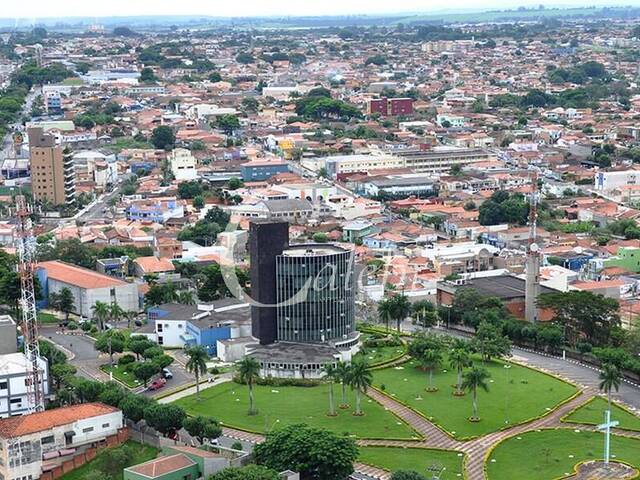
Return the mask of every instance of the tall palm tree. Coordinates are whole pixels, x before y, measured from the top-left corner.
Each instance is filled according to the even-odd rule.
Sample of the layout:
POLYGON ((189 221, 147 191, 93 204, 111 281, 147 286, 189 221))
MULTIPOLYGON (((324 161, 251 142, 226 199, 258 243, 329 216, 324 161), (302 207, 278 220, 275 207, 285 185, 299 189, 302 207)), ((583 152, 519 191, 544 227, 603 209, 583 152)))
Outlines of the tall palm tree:
POLYGON ((391 299, 383 299, 379 302, 377 310, 379 316, 381 320, 385 323, 387 332, 389 329, 389 324, 391 319, 393 315, 393 305, 391 299))
POLYGON ((397 327, 397 331, 400 332, 400 326, 402 321, 408 316, 411 311, 411 304, 407 296, 403 294, 396 294, 392 299, 392 307, 393 317, 396 321, 397 327))
POLYGON ((449 352, 448 359, 450 367, 457 371, 457 375, 456 390, 454 391, 454 395, 460 396, 464 394, 462 387, 462 373, 464 368, 470 367, 472 363, 470 354, 468 348, 465 347, 459 348, 454 348, 449 352))
POLYGON ((477 401, 477 390, 480 388, 487 392, 489 390, 487 381, 490 377, 489 372, 483 368, 474 366, 471 369, 464 373, 461 388, 468 391, 472 391, 473 395, 472 405, 473 411, 470 421, 479 421, 477 401))
POLYGON ((438 388, 433 386, 433 371, 437 369, 442 362, 442 352, 438 349, 428 349, 424 351, 419 360, 420 364, 423 368, 429 372, 429 385, 426 390, 430 392, 434 392, 438 390, 438 388))
POLYGON ((337 377, 337 370, 335 364, 329 363, 323 366, 323 370, 325 374, 325 378, 329 381, 329 416, 336 416, 335 404, 334 399, 334 392, 333 387, 337 377))
POLYGON ((356 399, 356 408, 355 415, 358 416, 364 415, 361 409, 361 394, 366 393, 367 389, 372 383, 372 375, 365 360, 359 359, 352 362, 350 369, 349 381, 351 388, 355 391, 356 399))
POLYGON ((618 391, 621 383, 622 377, 621 373, 617 366, 611 363, 607 363, 603 365, 603 369, 599 376, 600 382, 599 389, 607 393, 608 405, 608 410, 611 411, 611 391, 614 387, 616 391, 618 391))
POLYGON ((240 380, 248 385, 249 391, 249 398, 250 402, 248 415, 256 415, 258 411, 254 408, 253 385, 258 378, 259 380, 260 366, 258 361, 252 357, 245 356, 237 365, 237 369, 240 380))
POLYGON ((340 408, 345 409, 349 408, 346 396, 346 389, 350 382, 350 374, 351 372, 349 364, 341 361, 337 363, 335 369, 335 374, 336 378, 341 384, 341 399, 340 408))
POLYGON ((110 312, 110 307, 106 302, 96 301, 92 307, 93 315, 98 325, 99 331, 103 331, 105 323, 110 317, 111 313, 110 312))
POLYGON ((131 322, 136 319, 138 315, 138 311, 127 311, 123 314, 127 320, 127 328, 130 329, 131 327, 131 322))
POLYGON ((114 322, 115 325, 117 325, 118 321, 124 317, 125 317, 126 312, 115 302, 110 305, 109 311, 110 315, 110 319, 114 322))
POLYGON ((200 376, 206 374, 207 370, 206 362, 209 357, 204 347, 200 346, 195 346, 185 350, 188 360, 185 365, 187 371, 195 375, 196 383, 196 397, 199 402, 200 399, 200 387, 199 382, 200 376))

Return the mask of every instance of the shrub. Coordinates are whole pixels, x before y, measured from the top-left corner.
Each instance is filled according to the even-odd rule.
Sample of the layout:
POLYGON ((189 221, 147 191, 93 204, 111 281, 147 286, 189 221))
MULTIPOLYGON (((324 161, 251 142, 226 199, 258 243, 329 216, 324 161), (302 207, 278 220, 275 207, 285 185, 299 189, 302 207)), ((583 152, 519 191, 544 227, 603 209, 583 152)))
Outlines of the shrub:
POLYGON ((78 325, 76 322, 72 321, 70 321, 67 325, 67 329, 72 330, 76 330, 78 329, 78 325))
POLYGON ((88 332, 92 329, 93 325, 90 322, 86 321, 82 323, 81 323, 80 327, 84 332, 88 332))
MULTIPOLYGON (((306 387, 310 387, 317 386, 321 384, 320 380, 311 379, 291 378, 284 378, 267 377, 263 378, 260 378, 255 382, 257 385, 282 387, 289 386, 306 387)), ((236 383, 243 384, 238 375, 234 375, 234 380, 236 383)))
POLYGON ((118 361, 118 365, 123 366, 129 365, 135 362, 135 356, 131 354, 125 354, 125 355, 119 358, 118 361))

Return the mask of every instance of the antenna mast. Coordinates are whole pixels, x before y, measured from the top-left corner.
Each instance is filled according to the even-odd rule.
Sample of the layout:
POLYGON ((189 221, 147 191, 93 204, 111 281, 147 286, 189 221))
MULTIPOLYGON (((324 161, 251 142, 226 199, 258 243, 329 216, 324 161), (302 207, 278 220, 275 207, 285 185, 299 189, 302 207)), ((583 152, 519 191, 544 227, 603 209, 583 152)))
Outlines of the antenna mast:
POLYGON ((29 413, 40 411, 44 410, 44 397, 43 380, 39 364, 40 355, 39 351, 37 319, 34 284, 35 262, 35 242, 32 231, 32 225, 30 216, 31 211, 23 195, 17 195, 16 199, 17 215, 19 221, 18 226, 17 248, 19 256, 18 268, 21 284, 21 301, 22 331, 24 339, 25 354, 30 365, 30 370, 27 382, 27 391, 29 399, 29 413))
POLYGON ((540 276, 540 257, 539 246, 535 243, 537 232, 537 213, 538 193, 537 188, 538 176, 535 170, 532 176, 532 190, 530 198, 529 223, 529 238, 526 256, 526 272, 525 295, 525 319, 530 322, 538 322, 538 313, 536 303, 539 292, 540 276))

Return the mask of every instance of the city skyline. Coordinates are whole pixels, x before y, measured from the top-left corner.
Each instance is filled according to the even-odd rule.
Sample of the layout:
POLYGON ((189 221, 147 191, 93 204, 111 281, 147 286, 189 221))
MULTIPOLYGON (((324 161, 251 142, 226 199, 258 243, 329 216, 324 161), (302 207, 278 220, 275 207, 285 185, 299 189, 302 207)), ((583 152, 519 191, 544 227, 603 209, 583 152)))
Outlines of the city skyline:
POLYGON ((142 16, 155 15, 159 16, 194 15, 217 17, 237 16, 242 17, 299 16, 362 15, 434 13, 454 13, 459 11, 480 10, 511 9, 521 7, 531 8, 540 5, 557 8, 604 6, 640 6, 639 1, 623 2, 616 0, 602 0, 586 3, 582 0, 549 1, 545 0, 522 0, 505 2, 500 0, 490 0, 482 2, 475 0, 464 0, 456 4, 456 8, 442 8, 442 4, 427 4, 419 0, 402 0, 391 5, 381 0, 342 2, 331 0, 324 2, 295 2, 291 0, 267 1, 246 0, 229 4, 205 3, 195 0, 186 0, 178 4, 166 2, 153 2, 149 0, 140 0, 132 3, 118 0, 104 4, 74 0, 67 1, 62 4, 52 4, 43 0, 32 0, 29 4, 31 12, 37 12, 37 16, 25 14, 24 6, 17 4, 4 5, 0 18, 30 19, 34 21, 45 18, 110 17, 142 16))

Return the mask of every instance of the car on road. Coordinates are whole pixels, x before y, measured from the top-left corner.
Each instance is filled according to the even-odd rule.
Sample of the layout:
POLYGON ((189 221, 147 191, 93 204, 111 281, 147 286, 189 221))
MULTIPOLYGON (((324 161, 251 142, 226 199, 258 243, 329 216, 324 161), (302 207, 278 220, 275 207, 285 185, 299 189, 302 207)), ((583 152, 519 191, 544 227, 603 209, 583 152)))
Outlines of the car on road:
POLYGON ((173 373, 167 368, 163 368, 161 374, 164 379, 172 379, 173 377, 173 373))
POLYGON ((157 390, 163 387, 166 383, 166 379, 161 377, 155 380, 149 385, 148 389, 151 390, 157 390))

